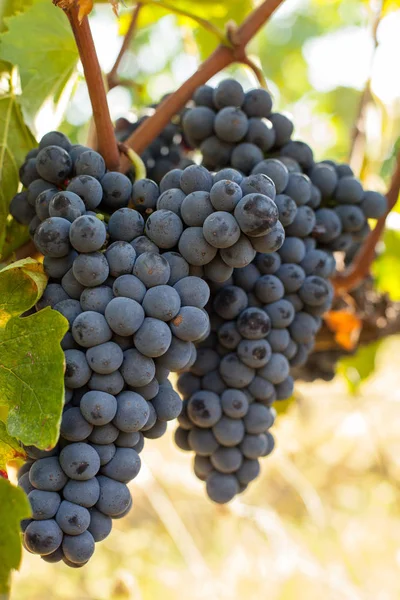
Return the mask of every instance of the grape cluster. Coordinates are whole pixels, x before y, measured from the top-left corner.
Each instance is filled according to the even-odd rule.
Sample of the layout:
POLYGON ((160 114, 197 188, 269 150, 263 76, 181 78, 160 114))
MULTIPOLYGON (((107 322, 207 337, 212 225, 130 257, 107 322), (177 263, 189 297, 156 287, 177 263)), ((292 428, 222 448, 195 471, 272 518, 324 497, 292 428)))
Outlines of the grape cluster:
MULTIPOLYGON (((189 275, 190 266, 180 254, 166 251, 161 254, 158 246, 145 236, 146 223, 140 212, 125 206, 132 199, 132 183, 116 204, 106 194, 106 189, 115 191, 115 182, 125 181, 118 174, 99 169, 101 156, 92 151, 81 152, 85 160, 85 176, 78 174, 79 157, 55 183, 55 172, 60 173, 59 161, 46 166, 47 181, 53 194, 48 204, 48 214, 42 214, 34 234, 34 244, 44 254, 44 268, 50 280, 36 310, 49 306, 69 320, 69 330, 61 342, 65 354, 65 402, 58 445, 48 452, 26 447, 29 459, 19 472, 19 484, 29 496, 33 517, 23 522, 24 544, 30 552, 40 554, 47 562, 63 561, 72 567, 83 566, 93 554, 96 541, 101 541, 110 533, 113 518, 121 518, 130 510, 132 502, 127 483, 139 474, 141 453, 145 438, 156 439, 166 432, 167 422, 177 417, 183 407, 168 378, 170 371, 177 371, 193 363, 197 354, 193 343, 209 333, 209 315, 202 309, 210 298, 208 284, 196 275, 189 275), (108 224, 90 208, 107 204, 111 213, 108 224), (105 185, 109 176, 113 178, 114 189, 105 185)), ((51 149, 51 158, 70 155, 60 146, 43 146, 36 159, 40 166, 42 150, 51 149)))
MULTIPOLYGON (((202 85, 194 95, 195 106, 181 113, 184 139, 202 152, 202 167, 183 157, 180 124, 171 122, 143 156, 152 177, 135 181, 120 173, 107 171, 101 155, 83 146, 73 146, 63 134, 51 131, 27 156, 19 174, 24 189, 11 200, 10 211, 16 220, 28 226, 36 247, 42 253, 49 282, 36 310, 49 306, 63 314, 71 325, 61 344, 65 354, 65 401, 59 443, 49 452, 26 448, 29 459, 19 472, 19 483, 29 496, 34 516, 23 523, 25 548, 51 562, 63 561, 73 567, 83 566, 94 552, 94 544, 109 535, 113 519, 127 514, 132 502, 127 483, 137 475, 145 438, 156 439, 166 431, 167 421, 179 418, 174 440, 181 449, 195 452, 194 469, 213 501, 223 504, 245 489, 260 471, 259 459, 270 454, 275 444, 270 430, 276 418, 272 403, 290 397, 294 389, 290 369, 304 365, 312 349, 324 312, 330 309, 333 296, 330 280, 336 268, 334 252, 343 251, 348 262, 369 230, 368 219, 380 217, 387 209, 384 196, 364 190, 348 166, 327 161, 316 163, 310 146, 291 139, 294 124, 284 114, 272 112, 272 100, 267 90, 244 91, 238 82, 226 79, 216 89, 202 85), (179 372, 178 386, 183 402, 168 380, 170 372, 179 372)), ((116 133, 124 138, 133 128, 120 120, 116 133)))
POLYGON ((313 347, 323 313, 330 308, 333 297, 332 287, 328 279, 335 269, 335 261, 330 253, 314 248, 308 235, 301 237, 288 236, 280 249, 272 253, 259 253, 251 264, 241 269, 235 269, 232 277, 222 284, 211 284, 212 300, 207 307, 211 324, 211 334, 197 345, 197 359, 178 379, 178 389, 184 399, 183 411, 178 418, 179 426, 175 434, 176 443, 182 450, 195 452, 194 473, 205 482, 208 496, 216 502, 225 503, 244 490, 260 471, 259 458, 268 455, 274 447, 274 440, 269 430, 274 423, 275 413, 271 403, 289 398, 293 392, 293 378, 289 372, 292 367, 304 365, 313 347))

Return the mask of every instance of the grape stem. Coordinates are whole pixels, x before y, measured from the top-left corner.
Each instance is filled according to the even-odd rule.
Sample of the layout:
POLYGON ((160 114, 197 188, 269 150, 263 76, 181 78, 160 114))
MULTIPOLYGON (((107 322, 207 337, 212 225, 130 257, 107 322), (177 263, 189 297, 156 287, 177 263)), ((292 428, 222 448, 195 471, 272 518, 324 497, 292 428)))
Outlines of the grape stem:
POLYGON ((122 45, 114 64, 110 72, 108 73, 107 78, 108 89, 110 90, 122 83, 120 78, 118 75, 118 70, 123 57, 129 46, 134 36, 136 30, 137 24, 138 19, 142 4, 139 2, 133 11, 130 23, 127 31, 123 40, 122 45))
POLYGON ((78 14, 79 10, 75 3, 64 10, 69 20, 75 39, 85 76, 93 112, 93 117, 97 133, 99 151, 103 157, 108 169, 113 170, 117 170, 120 162, 120 157, 107 102, 105 87, 88 20, 86 16, 79 22, 78 14))
MULTIPOLYGON (((196 88, 205 83, 217 73, 234 62, 247 63, 245 48, 248 43, 267 21, 284 0, 264 0, 245 20, 235 31, 234 42, 234 47, 229 47, 223 44, 219 45, 215 51, 201 64, 197 71, 174 92, 163 101, 157 108, 154 114, 142 123, 124 143, 140 154, 148 145, 162 130, 174 115, 178 113, 191 98, 196 88)), ((124 172, 130 167, 130 160, 125 156, 121 158, 120 171, 124 172)))
POLYGON ((244 65, 245 65, 252 71, 256 78, 259 84, 262 88, 267 90, 268 88, 267 82, 263 72, 262 69, 257 66, 255 62, 248 57, 247 57, 243 60, 242 61, 244 65))
POLYGON ((400 151, 396 159, 396 164, 389 189, 386 196, 388 203, 387 211, 377 222, 375 227, 368 236, 359 251, 356 255, 349 269, 342 273, 336 275, 332 281, 336 294, 341 295, 346 292, 350 291, 358 286, 370 272, 370 268, 375 258, 375 248, 380 239, 385 227, 386 218, 397 202, 400 190, 400 151))
POLYGON ((377 31, 383 15, 383 11, 385 0, 380 0, 372 18, 371 29, 371 34, 374 46, 369 69, 369 75, 364 88, 361 94, 356 114, 352 131, 348 161, 353 170, 360 175, 364 165, 366 140, 366 126, 367 110, 370 103, 375 104, 375 100, 371 90, 371 83, 372 69, 376 54, 377 49, 379 44, 377 36, 377 31))

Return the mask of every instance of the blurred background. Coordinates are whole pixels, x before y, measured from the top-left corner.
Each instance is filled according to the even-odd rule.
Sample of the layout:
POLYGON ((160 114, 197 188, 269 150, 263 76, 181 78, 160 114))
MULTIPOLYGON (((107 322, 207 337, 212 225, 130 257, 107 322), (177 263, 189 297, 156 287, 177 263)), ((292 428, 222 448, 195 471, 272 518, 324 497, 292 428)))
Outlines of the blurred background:
MULTIPOLYGON (((397 427, 400 397, 400 335, 370 344, 338 363, 333 381, 296 382, 295 397, 277 407, 280 413, 274 428, 277 448, 264 462, 261 477, 237 500, 227 507, 215 506, 205 498, 203 485, 192 473, 191 457, 173 447, 173 426, 168 435, 147 445, 142 458, 144 465, 137 479, 131 484, 134 501, 130 516, 116 522, 111 535, 96 548, 96 556, 85 568, 74 571, 62 565, 50 565, 25 552, 21 571, 14 575, 12 600, 72 599, 77 600, 177 600, 220 599, 321 600, 394 600, 400 598, 400 519, 400 439, 397 427)), ((277 108, 294 114, 297 137, 312 145, 317 159, 348 160, 367 185, 384 192, 391 177, 400 129, 400 80, 396 63, 400 52, 400 0, 287 0, 249 46, 250 57, 263 69, 277 108)), ((135 36, 118 72, 129 84, 113 88, 108 95, 113 120, 125 116, 134 121, 143 109, 183 83, 217 44, 213 36, 190 19, 150 5, 142 8, 135 36)), ((85 142, 92 110, 80 67, 69 79, 57 103, 44 103, 33 123, 38 138, 50 129, 60 128, 75 142, 85 142)), ((131 7, 121 6, 118 20, 108 4, 96 3, 90 20, 102 68, 107 73, 114 63, 129 23, 131 7)), ((389 310, 397 310, 400 297, 400 217, 395 208, 374 272, 378 289, 390 297, 389 310)), ((222 27, 229 20, 241 21, 255 3, 251 0, 171 1, 171 5, 182 6, 222 27)), ((211 80, 216 83, 228 74, 238 77, 246 89, 257 85, 254 74, 239 64, 211 80)))

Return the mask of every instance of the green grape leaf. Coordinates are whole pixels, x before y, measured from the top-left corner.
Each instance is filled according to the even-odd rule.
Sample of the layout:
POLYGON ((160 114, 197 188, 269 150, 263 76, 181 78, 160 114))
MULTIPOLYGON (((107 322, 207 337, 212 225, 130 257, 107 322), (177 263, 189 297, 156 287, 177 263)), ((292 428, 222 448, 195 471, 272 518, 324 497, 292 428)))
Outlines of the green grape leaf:
POLYGON ((17 102, 17 97, 14 92, 14 81, 16 74, 12 72, 2 71, 1 80, 4 85, 4 92, 0 91, 0 215, 0 254, 5 239, 6 225, 10 201, 17 191, 19 183, 19 167, 23 162, 26 154, 36 143, 34 138, 30 131, 24 123, 20 108, 17 102))
POLYGON ((379 291, 388 293, 390 297, 393 301, 400 301, 400 280, 398 276, 400 265, 400 232, 394 230, 386 229, 383 239, 384 243, 384 250, 376 259, 373 264, 372 270, 375 280, 376 287, 379 291))
POLYGON ((18 442, 14 437, 10 436, 6 429, 6 427, 4 423, 0 421, 0 476, 7 477, 7 473, 6 468, 8 463, 16 459, 26 459, 26 454, 18 442))
POLYGON ((45 289, 47 282, 47 277, 44 271, 42 264, 31 258, 26 258, 9 265, 0 271, 0 327, 5 325, 10 318, 21 314, 32 307, 42 295, 45 289))
POLYGON ((22 319, 18 315, 32 307, 43 293, 47 280, 41 264, 31 259, 25 259, 5 267, 0 273, 0 405, 8 407, 7 424, 7 432, 27 445, 34 445, 44 449, 54 446, 57 440, 62 410, 64 360, 64 356, 60 343, 68 328, 68 321, 58 312, 47 308, 22 319))
POLYGON ((53 447, 57 442, 62 409, 62 402, 64 390, 64 356, 60 343, 68 328, 68 322, 61 314, 47 307, 39 312, 24 318, 14 317, 9 320, 4 328, 0 329, 0 403, 9 407, 7 422, 7 429, 10 434, 20 440, 26 445, 33 445, 45 449, 53 447))
POLYGON ((11 570, 19 568, 22 554, 20 531, 20 520, 30 517, 31 511, 28 499, 26 495, 22 489, 18 488, 5 479, 0 478, 0 518, 1 522, 0 535, 0 594, 7 594, 9 590, 11 570))
POLYGON ((67 18, 62 10, 54 5, 48 0, 37 0, 24 12, 4 19, 8 30, 0 36, 2 59, 18 66, 22 86, 21 105, 28 116, 32 119, 45 100, 51 98, 57 103, 67 82, 74 72, 78 58, 78 53, 67 18))
POLYGON ((361 384, 372 375, 375 370, 376 360, 376 356, 382 341, 378 341, 359 348, 354 355, 345 357, 340 360, 337 365, 337 373, 343 376, 347 384, 350 393, 355 395, 358 391, 361 384))

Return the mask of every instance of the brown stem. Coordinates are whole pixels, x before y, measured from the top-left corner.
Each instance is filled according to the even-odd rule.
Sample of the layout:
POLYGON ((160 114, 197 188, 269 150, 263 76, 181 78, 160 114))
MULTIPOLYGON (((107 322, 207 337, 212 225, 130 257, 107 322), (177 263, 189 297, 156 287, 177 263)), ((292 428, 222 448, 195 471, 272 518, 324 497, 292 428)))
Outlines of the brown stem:
POLYGON ((252 61, 249 57, 245 57, 247 58, 241 62, 251 69, 257 79, 260 86, 265 89, 268 89, 266 79, 263 72, 261 68, 258 67, 254 61, 252 61))
POLYGON ((400 190, 400 151, 397 156, 395 170, 392 177, 391 184, 386 196, 388 203, 387 212, 378 220, 375 228, 368 236, 353 261, 349 270, 342 274, 336 275, 332 282, 334 286, 336 294, 341 294, 357 287, 364 279, 369 274, 370 268, 375 256, 375 248, 384 230, 387 216, 393 208, 397 201, 400 190))
POLYGON ((87 17, 85 17, 79 23, 77 6, 75 4, 67 8, 66 12, 75 38, 83 68, 93 111, 93 116, 97 132, 98 144, 99 151, 105 160, 108 169, 113 170, 118 169, 120 161, 119 153, 114 134, 113 127, 109 111, 103 79, 87 17))
POLYGON ((127 31, 123 40, 121 48, 113 66, 111 70, 107 76, 107 81, 109 90, 110 90, 119 85, 121 81, 118 75, 118 70, 123 57, 129 46, 135 33, 136 29, 137 22, 141 8, 141 3, 139 2, 133 11, 131 20, 127 31))
MULTIPOLYGON (((233 48, 221 45, 201 64, 197 71, 172 94, 165 99, 157 108, 154 114, 140 125, 125 142, 139 154, 144 150, 147 146, 162 130, 174 115, 178 113, 190 98, 197 87, 207 82, 210 78, 233 62, 242 62, 246 60, 245 47, 284 0, 265 0, 262 4, 255 9, 235 31, 235 47, 233 48)), ((125 172, 131 165, 126 157, 121 157, 120 171, 125 172)))
POLYGON ((372 20, 372 36, 374 47, 369 68, 369 75, 360 98, 351 135, 351 141, 348 161, 353 170, 357 173, 361 172, 363 166, 366 142, 366 124, 367 110, 369 103, 374 101, 371 91, 371 78, 372 68, 378 45, 377 31, 381 20, 385 0, 381 0, 372 20))

